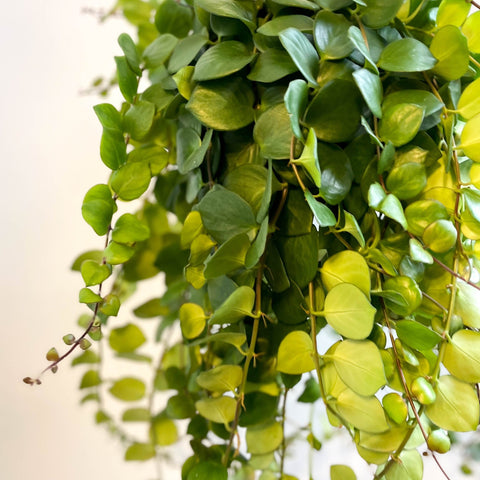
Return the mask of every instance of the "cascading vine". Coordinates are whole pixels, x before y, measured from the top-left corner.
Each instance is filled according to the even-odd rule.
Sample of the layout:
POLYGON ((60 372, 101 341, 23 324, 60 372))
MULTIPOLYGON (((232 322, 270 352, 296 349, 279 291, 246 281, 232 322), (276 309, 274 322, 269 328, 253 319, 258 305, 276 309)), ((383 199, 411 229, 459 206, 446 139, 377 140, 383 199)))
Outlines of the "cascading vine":
MULTIPOLYGON (((137 28, 138 41, 123 33, 118 39, 123 55, 115 57, 118 87, 125 100, 119 108, 105 102, 94 108, 103 129, 99 156, 111 172, 107 183, 94 185, 86 194, 82 207, 83 218, 104 241, 104 249, 83 253, 73 264, 85 282, 78 299, 92 311, 79 320, 84 333, 62 337, 68 348, 61 356, 54 347, 47 354, 49 371, 79 349, 72 365, 87 364, 80 386, 83 401, 97 404, 96 418, 126 443, 126 460, 165 460, 169 447, 183 441, 182 479, 193 480, 318 478, 313 461, 322 457, 321 443, 326 422, 347 431, 360 457, 370 464, 374 480, 423 479, 423 454, 432 455, 447 479, 437 455, 448 451, 455 432, 474 432, 479 425, 480 337, 480 15, 474 2, 459 0, 151 0, 120 0, 111 13, 119 11, 137 28), (106 348, 118 358, 149 366, 150 378, 127 374, 110 380, 100 370, 106 348), (133 309, 134 321, 121 305, 144 280, 163 275, 166 290, 133 309), (304 442, 305 472, 294 472, 289 465, 290 443, 304 442), (313 410, 308 424, 291 431, 286 427, 299 405, 313 410), (120 418, 107 407, 112 397, 128 404, 120 418), (136 213, 122 213, 122 203, 140 199, 136 213), (142 439, 130 433, 131 421, 145 425, 142 439), (155 318, 158 326, 151 339, 142 323, 155 318)), ((357 478, 349 465, 331 465, 331 480, 357 478)), ((26 377, 24 382, 37 385, 41 379, 26 377)))

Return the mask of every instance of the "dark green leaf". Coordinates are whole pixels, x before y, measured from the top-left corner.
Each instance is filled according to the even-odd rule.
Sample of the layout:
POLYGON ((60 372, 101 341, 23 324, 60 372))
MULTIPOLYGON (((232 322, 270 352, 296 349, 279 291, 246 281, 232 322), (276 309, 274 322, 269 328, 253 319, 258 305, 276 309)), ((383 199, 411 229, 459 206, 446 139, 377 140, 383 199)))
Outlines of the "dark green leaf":
POLYGON ((136 46, 131 37, 127 33, 122 33, 118 38, 118 42, 123 51, 128 64, 132 70, 136 75, 141 76, 142 74, 141 70, 139 66, 139 58, 136 46))
POLYGON ((316 15, 315 20, 314 37, 316 46, 323 58, 330 59, 340 59, 349 55, 352 51, 354 47, 348 36, 348 30, 351 25, 349 21, 341 14, 335 14, 327 10, 323 10, 316 15))
POLYGON ((200 140, 200 138, 193 129, 188 128, 186 129, 179 129, 177 132, 177 162, 180 173, 184 174, 200 166, 210 145, 211 140, 212 138, 213 130, 209 129, 205 134, 203 140, 200 140))
POLYGON ((312 32, 314 24, 313 18, 303 15, 286 15, 282 16, 279 16, 265 23, 260 28, 256 29, 259 34, 270 36, 278 36, 281 32, 287 28, 292 27, 304 32, 312 32))
POLYGON ((254 20, 255 18, 256 6, 253 1, 249 0, 244 1, 234 0, 196 0, 195 5, 209 12, 222 17, 234 18, 240 20, 252 30, 256 28, 254 20))
POLYGON ((170 33, 165 33, 156 38, 143 52, 143 56, 146 68, 151 69, 163 65, 170 56, 178 42, 178 38, 170 33))
POLYGON ((310 84, 317 85, 317 77, 319 70, 319 57, 314 47, 301 31, 295 28, 290 27, 280 33, 279 37, 282 44, 289 54, 295 64, 310 84))
POLYGON ((162 0, 159 4, 155 17, 155 25, 158 31, 162 34, 169 33, 174 35, 179 38, 187 36, 193 25, 193 12, 190 7, 174 0, 162 0))
POLYGON ((194 34, 186 37, 179 41, 175 47, 168 62, 168 69, 169 73, 176 73, 182 68, 190 64, 206 43, 207 43, 208 39, 206 35, 202 33, 203 34, 194 34))
POLYGON ((318 223, 320 227, 325 227, 332 226, 336 224, 336 219, 334 215, 330 209, 324 204, 317 201, 309 191, 304 191, 305 198, 312 211, 314 214, 315 218, 318 223))
POLYGON ((402 5, 404 0, 362 0, 360 3, 360 9, 362 22, 367 26, 371 28, 379 28, 388 25, 393 19, 402 5))
POLYGON ((353 74, 354 79, 361 93, 371 112, 378 118, 382 118, 382 111, 381 104, 383 97, 383 89, 381 81, 378 75, 375 74, 366 69, 355 70, 353 74))
POLYGON ((302 118, 306 108, 308 100, 308 85, 302 80, 298 79, 290 82, 284 98, 285 105, 290 117, 292 131, 299 140, 303 141, 303 134, 300 125, 300 119, 302 118))
POLYGON ((247 77, 249 80, 266 83, 272 83, 298 70, 293 62, 289 54, 283 50, 279 50, 275 48, 269 48, 263 52, 258 56, 250 72, 247 77))
POLYGON ((395 41, 386 46, 381 55, 378 62, 378 66, 386 71, 397 72, 416 72, 428 70, 434 67, 437 61, 432 55, 427 47, 421 42, 413 38, 404 38, 395 41))
POLYGON ((249 124, 254 120, 254 112, 253 108, 254 96, 249 84, 243 80, 237 77, 233 79, 218 80, 199 85, 194 89, 186 108, 199 120, 208 127, 218 130, 236 130, 249 124))

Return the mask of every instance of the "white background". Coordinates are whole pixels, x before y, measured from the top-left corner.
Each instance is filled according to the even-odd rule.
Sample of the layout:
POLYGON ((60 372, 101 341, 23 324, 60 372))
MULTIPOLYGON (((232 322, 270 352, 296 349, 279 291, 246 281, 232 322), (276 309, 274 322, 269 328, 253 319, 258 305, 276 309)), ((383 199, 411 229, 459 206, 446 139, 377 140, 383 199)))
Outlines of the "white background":
MULTIPOLYGON (((94 425, 91 406, 80 407, 78 387, 81 372, 62 365, 56 376, 46 375, 42 386, 31 388, 22 383, 23 376, 35 376, 45 366, 44 353, 54 345, 61 348, 63 335, 73 331, 77 316, 85 310, 77 303, 78 290, 82 285, 79 275, 69 271, 70 262, 78 253, 91 248, 101 248, 101 241, 81 218, 80 207, 84 194, 93 184, 106 182, 108 172, 99 159, 98 150, 101 129, 91 107, 104 100, 79 94, 98 75, 110 76, 114 71, 113 56, 122 54, 115 40, 126 26, 114 18, 101 26, 93 16, 80 13, 84 7, 109 8, 112 2, 105 0, 16 0, 3 7, 0 19, 0 124, 1 132, 0 151, 1 213, 0 298, 2 305, 0 340, 1 381, 0 408, 0 477, 6 480, 81 480, 88 479, 145 480, 155 478, 153 465, 128 464, 123 461, 123 449, 102 428, 94 425)), ((324 463, 348 461, 342 444, 341 450, 328 455, 324 463)), ((424 477, 430 479, 443 478, 432 466, 424 477)), ((444 462, 455 479, 463 478, 456 467, 444 462)), ((458 454, 450 457, 457 465, 461 460, 458 454)), ((167 473, 164 478, 180 478, 167 473)))

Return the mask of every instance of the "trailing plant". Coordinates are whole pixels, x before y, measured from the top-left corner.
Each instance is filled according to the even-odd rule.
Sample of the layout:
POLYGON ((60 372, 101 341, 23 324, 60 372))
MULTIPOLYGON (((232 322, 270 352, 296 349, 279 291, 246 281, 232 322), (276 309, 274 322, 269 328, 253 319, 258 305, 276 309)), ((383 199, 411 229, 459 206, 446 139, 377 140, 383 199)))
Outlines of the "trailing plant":
MULTIPOLYGON (((86 400, 99 406, 95 417, 126 441, 126 460, 162 458, 162 448, 188 438, 191 452, 185 454, 182 479, 296 478, 288 465, 290 442, 303 442, 313 456, 320 447, 322 420, 347 431, 360 456, 374 467, 373 479, 422 479, 424 451, 435 457, 449 450, 452 432, 476 431, 479 420, 480 342, 480 292, 478 271, 480 256, 480 12, 470 13, 471 2, 460 0, 180 0, 120 0, 112 12, 121 12, 139 31, 136 43, 125 33, 118 38, 123 55, 115 57, 118 85, 125 102, 118 108, 105 102, 94 108, 103 129, 99 156, 111 172, 107 183, 94 185, 83 198, 82 216, 100 238, 100 250, 83 253, 73 265, 85 282, 78 299, 92 311, 79 320, 85 332, 62 338, 69 348, 62 356, 54 348, 46 355, 53 373, 64 358, 75 352, 74 365, 87 365, 80 386, 86 400), (153 372, 151 381, 129 374, 110 380, 100 371, 105 348, 127 361, 148 364, 153 372), (135 289, 154 276, 164 277, 165 291, 133 309, 134 321, 120 307, 135 289), (323 404, 308 424, 292 432, 285 423, 297 413, 297 404, 323 404), (106 409, 107 399, 112 396, 128 404, 120 421, 106 409), (155 319, 154 349, 145 351, 147 319, 155 319), (136 439, 129 433, 128 422, 144 422, 146 436, 136 439), (139 199, 135 213, 124 213, 124 204, 139 199)), ((349 466, 333 465, 331 479, 356 479, 349 466)))

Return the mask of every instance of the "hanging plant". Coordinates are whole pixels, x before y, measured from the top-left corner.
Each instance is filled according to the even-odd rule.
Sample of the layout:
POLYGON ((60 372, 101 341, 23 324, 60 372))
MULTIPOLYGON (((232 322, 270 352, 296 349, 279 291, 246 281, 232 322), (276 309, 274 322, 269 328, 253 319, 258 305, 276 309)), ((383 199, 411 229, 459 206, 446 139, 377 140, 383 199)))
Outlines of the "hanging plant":
MULTIPOLYGON (((85 331, 77 338, 68 333, 63 340, 70 348, 61 357, 55 348, 46 353, 53 373, 64 358, 74 353, 73 365, 87 365, 80 384, 83 400, 98 404, 96 419, 127 442, 125 459, 143 461, 161 455, 164 448, 186 438, 192 451, 185 451, 182 479, 255 478, 297 478, 288 463, 290 441, 301 442, 313 452, 320 449, 319 427, 327 422, 348 432, 359 456, 373 466, 373 479, 422 479, 424 451, 436 458, 450 449, 449 433, 475 431, 479 424, 480 320, 479 264, 480 258, 480 12, 471 13, 469 1, 336 0, 122 0, 114 7, 139 29, 137 42, 125 33, 118 38, 123 55, 114 58, 123 105, 99 104, 94 109, 103 128, 99 157, 111 172, 107 182, 93 186, 85 195, 81 214, 100 238, 99 250, 82 253, 72 266, 84 278, 79 300, 93 312, 79 320, 85 331), (100 343, 118 358, 150 364, 154 380, 127 374, 111 380, 103 379, 100 343), (163 275, 166 290, 134 308, 132 321, 125 301, 147 279, 163 275), (287 430, 286 421, 296 413, 296 404, 323 404, 326 409, 296 431, 287 430), (108 396, 127 403, 120 421, 105 409, 108 396), (144 422, 149 433, 141 439, 128 434, 128 422, 144 422), (145 330, 144 319, 156 319, 157 328, 151 339, 145 330), (140 199, 135 213, 124 213, 124 203, 140 199), (156 348, 144 349, 148 339, 156 348)), ((349 466, 333 465, 330 472, 333 480, 357 478, 349 466)), ((40 383, 39 378, 25 378, 26 383, 40 383)))

